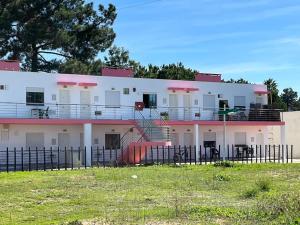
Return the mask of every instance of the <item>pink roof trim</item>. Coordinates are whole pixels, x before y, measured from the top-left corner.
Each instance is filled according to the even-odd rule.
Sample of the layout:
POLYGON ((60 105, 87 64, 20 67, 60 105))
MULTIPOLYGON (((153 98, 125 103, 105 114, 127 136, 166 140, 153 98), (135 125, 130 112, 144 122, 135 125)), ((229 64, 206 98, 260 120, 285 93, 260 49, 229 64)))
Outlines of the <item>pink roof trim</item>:
POLYGON ((255 94, 269 94, 271 92, 268 91, 263 90, 259 91, 255 91, 255 94))
POLYGON ((60 85, 76 85, 77 83, 76 82, 66 81, 58 81, 57 84, 60 85))
POLYGON ((20 71, 20 65, 19 61, 15 60, 0 60, 0 70, 11 71, 20 71))
POLYGON ((119 77, 133 77, 133 70, 130 68, 102 68, 102 76, 106 76, 119 77))
POLYGON ((81 82, 77 85, 82 86, 97 86, 97 83, 91 82, 81 82))
POLYGON ((199 88, 190 88, 176 87, 168 87, 168 90, 175 91, 199 91, 199 88))
POLYGON ((221 75, 221 74, 205 73, 199 73, 195 74, 195 81, 211 82, 222 82, 221 75))

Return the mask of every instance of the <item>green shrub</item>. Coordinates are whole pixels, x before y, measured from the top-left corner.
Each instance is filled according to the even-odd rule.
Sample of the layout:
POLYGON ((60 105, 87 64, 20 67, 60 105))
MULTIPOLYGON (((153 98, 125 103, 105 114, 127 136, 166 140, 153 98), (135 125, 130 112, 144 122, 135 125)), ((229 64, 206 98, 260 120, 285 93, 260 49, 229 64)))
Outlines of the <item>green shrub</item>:
POLYGON ((271 189, 271 181, 268 179, 261 179, 257 181, 256 184, 256 185, 260 191, 267 192, 271 189))
POLYGON ((243 195, 244 198, 253 198, 257 196, 259 192, 259 190, 255 187, 250 189, 249 189, 244 192, 243 195))
POLYGON ((230 167, 234 167, 234 163, 233 163, 229 161, 218 161, 213 165, 216 167, 223 167, 227 168, 230 167))

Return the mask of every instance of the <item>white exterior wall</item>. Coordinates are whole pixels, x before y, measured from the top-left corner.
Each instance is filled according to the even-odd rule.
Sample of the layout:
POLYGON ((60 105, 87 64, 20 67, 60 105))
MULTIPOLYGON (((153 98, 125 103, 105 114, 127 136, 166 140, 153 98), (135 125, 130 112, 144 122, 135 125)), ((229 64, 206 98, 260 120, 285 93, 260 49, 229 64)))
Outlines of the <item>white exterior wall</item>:
MULTIPOLYGON (((159 107, 169 107, 169 94, 174 93, 166 89, 169 87, 180 87, 199 88, 199 91, 187 93, 183 91, 176 91, 176 94, 180 95, 178 102, 178 107, 183 107, 183 99, 182 95, 191 95, 191 107, 203 107, 203 95, 207 94, 216 95, 215 107, 219 107, 219 100, 224 99, 228 100, 230 108, 234 106, 234 96, 246 96, 246 108, 249 108, 250 103, 256 103, 256 97, 255 90, 266 90, 266 86, 262 85, 244 84, 219 83, 211 82, 185 81, 167 80, 132 78, 111 77, 99 76, 75 75, 54 74, 46 73, 18 72, 0 71, 0 84, 7 85, 7 90, 1 90, 0 102, 26 103, 26 87, 37 87, 44 88, 45 103, 54 104, 59 103, 59 89, 63 88, 61 85, 57 85, 57 81, 88 82, 93 82, 97 83, 97 87, 89 87, 86 89, 77 85, 66 87, 70 90, 71 104, 80 104, 80 90, 88 90, 91 94, 91 104, 105 105, 105 91, 110 90, 120 91, 121 106, 133 106, 135 102, 143 100, 143 93, 157 93, 157 103, 159 107), (123 95, 123 88, 130 88, 130 95, 123 95), (95 103, 94 96, 98 96, 99 101, 95 103), (52 95, 56 95, 56 100, 52 100, 52 95), (198 100, 198 104, 195 106, 195 100, 198 100), (222 95, 222 98, 218 98, 218 94, 222 95), (136 92, 133 92, 133 88, 136 88, 136 92)), ((267 104, 267 96, 263 95, 264 104, 267 104)))

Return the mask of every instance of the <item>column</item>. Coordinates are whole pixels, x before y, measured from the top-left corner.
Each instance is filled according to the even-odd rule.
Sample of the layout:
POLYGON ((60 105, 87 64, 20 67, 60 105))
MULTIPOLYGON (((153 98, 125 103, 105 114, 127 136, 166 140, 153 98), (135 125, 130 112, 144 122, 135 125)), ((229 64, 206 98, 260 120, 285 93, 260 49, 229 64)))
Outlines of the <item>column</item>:
POLYGON ((194 137, 196 149, 196 161, 199 161, 200 157, 200 149, 199 134, 199 126, 198 124, 194 124, 194 137))
POLYGON ((83 127, 84 129, 83 136, 84 141, 84 145, 86 149, 86 166, 90 167, 92 163, 91 160, 92 160, 91 157, 92 137, 92 124, 90 123, 85 123, 83 127))
POLYGON ((285 129, 285 125, 282 125, 281 128, 281 133, 280 131, 281 135, 281 145, 282 147, 280 148, 283 148, 281 152, 282 152, 283 156, 282 154, 282 162, 284 163, 286 160, 286 138, 285 129))

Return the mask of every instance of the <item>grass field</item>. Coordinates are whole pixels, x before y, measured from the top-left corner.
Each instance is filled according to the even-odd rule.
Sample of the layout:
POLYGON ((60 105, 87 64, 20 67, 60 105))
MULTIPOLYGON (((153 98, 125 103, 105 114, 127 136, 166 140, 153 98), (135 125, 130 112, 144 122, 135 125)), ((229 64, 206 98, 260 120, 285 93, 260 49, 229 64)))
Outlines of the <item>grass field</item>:
POLYGON ((0 173, 0 224, 113 224, 296 224, 300 217, 300 164, 277 165, 273 164, 254 164, 252 165, 237 165, 233 167, 198 166, 183 166, 179 167, 165 166, 134 167, 124 168, 97 168, 84 170, 62 171, 34 172, 0 173))

